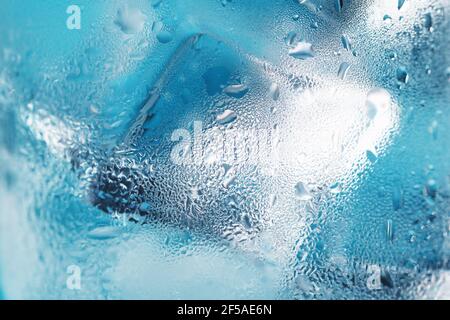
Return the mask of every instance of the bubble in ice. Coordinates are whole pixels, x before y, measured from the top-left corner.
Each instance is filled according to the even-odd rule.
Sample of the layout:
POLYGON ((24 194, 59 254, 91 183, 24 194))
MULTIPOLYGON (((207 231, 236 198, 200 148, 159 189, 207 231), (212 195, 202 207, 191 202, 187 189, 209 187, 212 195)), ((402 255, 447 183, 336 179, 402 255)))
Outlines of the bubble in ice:
POLYGON ((161 43, 166 44, 164 43, 169 43, 173 38, 172 34, 169 31, 163 30, 159 32, 158 32, 156 36, 157 40, 161 43))
POLYGON ((216 120, 221 124, 227 124, 233 122, 237 117, 236 113, 232 110, 227 109, 222 113, 218 115, 217 114, 216 120))
POLYGON ((227 95, 236 98, 242 98, 248 91, 248 87, 244 84, 232 84, 234 85, 230 85, 225 88, 224 91, 227 95))
POLYGON ((350 67, 350 64, 346 62, 342 62, 339 67, 338 72, 338 77, 343 80, 345 80, 347 73, 350 67))
POLYGON ((116 18, 114 22, 124 33, 129 34, 135 34, 143 30, 146 21, 146 17, 140 10, 135 8, 123 7, 118 10, 116 18))
POLYGON ((298 199, 302 201, 308 201, 312 199, 312 195, 309 192, 305 186, 303 182, 298 182, 295 187, 295 194, 298 199))
POLYGON ((315 55, 312 45, 313 44, 306 42, 302 41, 298 43, 297 44, 297 45, 289 50, 289 55, 297 59, 306 59, 314 57, 315 55))

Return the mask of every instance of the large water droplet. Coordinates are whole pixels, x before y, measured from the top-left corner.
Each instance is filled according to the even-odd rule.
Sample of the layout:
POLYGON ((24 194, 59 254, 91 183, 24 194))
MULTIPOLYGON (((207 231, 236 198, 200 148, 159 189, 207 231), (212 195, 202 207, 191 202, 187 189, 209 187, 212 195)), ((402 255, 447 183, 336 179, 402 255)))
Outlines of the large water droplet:
POLYGON ((436 180, 432 179, 429 179, 426 184, 426 192, 428 196, 434 199, 436 197, 437 191, 437 184, 436 180))
POLYGON ((342 62, 339 67, 338 72, 338 77, 343 80, 345 80, 347 73, 350 67, 350 64, 346 62, 342 62))
POLYGON ((339 194, 342 190, 342 188, 340 184, 339 183, 336 183, 332 184, 329 188, 330 193, 335 194, 339 194))
POLYGON ((352 51, 352 44, 350 39, 347 35, 343 34, 341 38, 341 40, 343 48, 347 50, 348 51, 352 51))
POLYGON ((288 33, 284 39, 286 44, 290 46, 292 46, 295 42, 297 35, 297 33, 292 31, 288 33))
POLYGON ((335 8, 337 12, 341 12, 344 4, 344 0, 335 0, 335 8))
POLYGON ((272 83, 269 90, 269 93, 271 97, 274 101, 278 100, 280 95, 280 91, 279 87, 276 83, 272 83))
POLYGON ((226 109, 222 114, 217 115, 216 120, 221 124, 227 124, 233 122, 237 117, 236 113, 234 111, 226 109))
POLYGON ((158 32, 156 36, 158 41, 163 44, 172 41, 173 37, 171 33, 163 30, 163 31, 158 32))
POLYGON ((111 226, 105 226, 101 227, 98 227, 90 231, 89 230, 88 236, 89 238, 97 240, 105 240, 109 239, 114 238, 120 235, 121 230, 117 227, 111 226))
POLYGON ((295 58, 300 59, 306 59, 311 58, 315 56, 311 43, 305 42, 301 42, 297 43, 297 45, 289 50, 289 55, 295 58))
POLYGON ((428 31, 432 31, 433 30, 432 27, 433 24, 432 19, 431 13, 426 13, 424 16, 424 26, 428 31))
POLYGON ((406 0, 398 0, 398 10, 400 10, 404 4, 406 0))
POLYGON ((405 67, 399 67, 396 72, 396 76, 398 81, 405 84, 408 83, 409 79, 409 75, 405 67))
POLYGON ((235 85, 230 85, 225 88, 224 91, 226 94, 232 97, 237 98, 242 98, 248 91, 248 87, 243 84, 233 84, 235 85))

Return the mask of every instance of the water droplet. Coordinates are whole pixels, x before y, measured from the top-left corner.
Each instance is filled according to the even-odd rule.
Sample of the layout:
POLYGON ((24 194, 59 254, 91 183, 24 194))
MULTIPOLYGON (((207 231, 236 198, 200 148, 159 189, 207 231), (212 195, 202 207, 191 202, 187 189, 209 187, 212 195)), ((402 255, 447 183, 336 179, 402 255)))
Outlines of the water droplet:
POLYGON ((242 84, 233 84, 235 85, 230 85, 225 88, 224 91, 226 94, 230 96, 238 99, 243 97, 248 91, 248 89, 246 85, 242 84))
POLYGON ((398 10, 400 10, 404 4, 406 0, 398 0, 398 10))
POLYGON ((295 21, 297 21, 299 19, 299 15, 297 14, 296 14, 291 18, 295 21))
POLYGON ((227 124, 233 122, 237 117, 236 113, 234 111, 227 109, 222 113, 218 115, 217 114, 216 120, 221 124, 227 124))
POLYGON ((335 183, 329 187, 330 193, 335 194, 337 194, 341 192, 342 190, 342 188, 340 184, 339 183, 335 183))
POLYGON ((437 184, 436 180, 432 179, 429 179, 426 184, 426 192, 428 196, 434 199, 436 197, 437 191, 437 184))
POLYGON ((350 64, 346 62, 342 62, 339 67, 338 72, 338 77, 343 80, 345 80, 347 73, 350 67, 350 64))
POLYGON ((377 155, 373 152, 370 150, 366 150, 366 155, 369 161, 372 163, 376 162, 377 158, 377 155))
POLYGON ((450 82, 450 67, 447 67, 445 71, 445 75, 447 79, 448 82, 450 82))
POLYGON ((312 46, 312 44, 305 42, 301 42, 297 43, 297 45, 289 50, 289 55, 297 59, 306 59, 311 58, 315 56, 312 46))
POLYGON ((290 32, 286 35, 284 39, 285 43, 289 46, 292 46, 295 42, 297 35, 297 33, 292 31, 290 32))
POLYGON ((168 43, 171 41, 172 41, 173 37, 171 33, 167 31, 159 31, 156 36, 158 41, 163 44, 168 43))
POLYGON ((273 193, 270 197, 270 206, 273 207, 275 206, 277 200, 277 196, 274 194, 273 193))
POLYGON ((343 48, 347 50, 348 51, 352 51, 352 43, 350 39, 347 35, 343 34, 341 38, 341 40, 343 48))
POLYGON ((407 84, 409 80, 409 75, 405 67, 399 67, 396 72, 396 76, 398 81, 402 83, 407 84))
POLYGON ((311 28, 316 29, 318 28, 318 23, 315 21, 313 21, 310 25, 311 28))
POLYGON ((438 136, 438 122, 435 120, 434 119, 428 129, 429 133, 430 133, 434 140, 437 140, 438 136))
POLYGON ((344 0, 335 0, 335 7, 336 11, 340 13, 342 10, 344 4, 344 0))
POLYGON ((162 2, 162 0, 152 0, 151 3, 152 7, 156 8, 159 7, 159 6, 162 2))
POLYGON ((391 103, 391 97, 390 93, 386 90, 381 88, 376 88, 369 91, 366 100, 367 114, 370 119, 374 119, 378 113, 383 112, 388 109, 391 103))
POLYGON ((394 210, 398 210, 402 207, 403 203, 403 192, 398 183, 393 187, 392 194, 392 202, 394 210))
POLYGON ((269 93, 271 97, 274 101, 276 101, 278 100, 280 95, 280 91, 279 87, 276 83, 272 83, 269 90, 269 93))
POLYGON ((386 236, 388 241, 391 242, 393 241, 393 223, 391 219, 388 219, 386 225, 386 236))
POLYGON ((118 10, 116 18, 114 22, 124 33, 129 34, 135 34, 143 30, 146 20, 146 16, 138 9, 125 7, 118 10))
POLYGON ((248 214, 243 214, 242 217, 243 226, 248 229, 251 229, 252 227, 252 223, 250 218, 248 214))
POLYGON ((424 26, 428 31, 432 31, 433 30, 432 25, 433 25, 431 13, 426 13, 424 16, 424 26))
POLYGON ((92 239, 99 240, 105 240, 109 239, 114 238, 120 235, 121 231, 118 227, 110 226, 104 226, 102 227, 98 227, 88 232, 88 237, 92 239))
POLYGON ((302 201, 308 201, 312 199, 312 197, 308 190, 306 189, 305 185, 301 182, 300 182, 296 184, 295 189, 295 193, 297 198, 302 201))
POLYGON ((147 213, 151 211, 151 207, 149 203, 145 202, 144 202, 139 205, 139 209, 141 212, 145 212, 147 213))
POLYGON ((391 50, 387 50, 385 53, 385 57, 391 60, 392 61, 396 60, 397 56, 397 53, 395 51, 391 50))
POLYGON ((391 16, 387 14, 386 13, 383 17, 383 21, 387 23, 390 23, 392 20, 391 16))
POLYGON ((394 283, 390 274, 389 271, 383 268, 381 271, 380 277, 381 285, 382 283, 385 287, 392 288, 394 287, 394 283))

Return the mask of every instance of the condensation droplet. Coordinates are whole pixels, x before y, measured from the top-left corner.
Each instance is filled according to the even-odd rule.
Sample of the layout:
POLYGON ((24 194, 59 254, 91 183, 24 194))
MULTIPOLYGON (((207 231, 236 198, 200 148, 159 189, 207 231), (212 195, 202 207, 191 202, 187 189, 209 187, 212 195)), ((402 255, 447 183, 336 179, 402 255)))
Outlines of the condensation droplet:
POLYGON ((236 113, 232 110, 227 109, 222 113, 218 115, 217 114, 216 120, 221 124, 227 124, 233 122, 237 117, 236 113))
POLYGON ((315 55, 313 48, 311 43, 305 42, 301 42, 297 43, 297 45, 289 50, 289 55, 297 59, 306 59, 314 57, 315 55))
POLYGON ((246 85, 242 84, 233 84, 235 85, 230 85, 225 88, 224 91, 226 94, 232 97, 237 98, 242 98, 248 91, 249 90, 246 85))
POLYGON ((393 188, 392 193, 392 202, 394 210, 398 210, 402 207, 403 203, 403 192, 400 186, 396 183, 393 188))
POLYGON ((342 47, 348 51, 352 51, 352 42, 348 36, 349 35, 343 34, 341 38, 342 47))
POLYGON ((342 188, 340 184, 339 183, 335 183, 333 184, 329 187, 330 193, 335 194, 337 194, 341 192, 342 190, 342 188))
POLYGON ((269 93, 271 97, 274 101, 277 101, 279 98, 280 94, 280 90, 278 84, 274 83, 272 83, 269 90, 269 93))
POLYGON ((407 84, 409 80, 409 75, 405 67, 399 67, 396 72, 396 76, 398 81, 402 83, 407 84))
POLYGON ((109 239, 114 238, 120 235, 121 231, 118 227, 110 226, 105 226, 101 227, 98 227, 90 231, 89 230, 88 236, 89 238, 97 240, 105 240, 109 239))
POLYGON ((390 219, 388 219, 386 225, 386 235, 387 239, 389 242, 393 242, 393 235, 394 237, 393 230, 393 221, 390 219))
POLYGON ((350 67, 350 64, 346 62, 342 62, 339 67, 338 72, 338 77, 343 80, 345 80, 347 74, 350 67))

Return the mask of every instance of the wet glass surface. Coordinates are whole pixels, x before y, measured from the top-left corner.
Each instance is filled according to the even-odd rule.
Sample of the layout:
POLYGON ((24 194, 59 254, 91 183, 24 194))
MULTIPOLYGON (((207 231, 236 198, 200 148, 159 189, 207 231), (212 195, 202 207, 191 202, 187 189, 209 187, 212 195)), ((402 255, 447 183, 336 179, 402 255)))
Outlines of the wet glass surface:
POLYGON ((74 6, 57 1, 3 1, 5 15, 0 23, 0 282, 7 298, 170 298, 374 299, 449 298, 450 120, 449 1, 299 1, 201 0, 78 1, 74 6))

